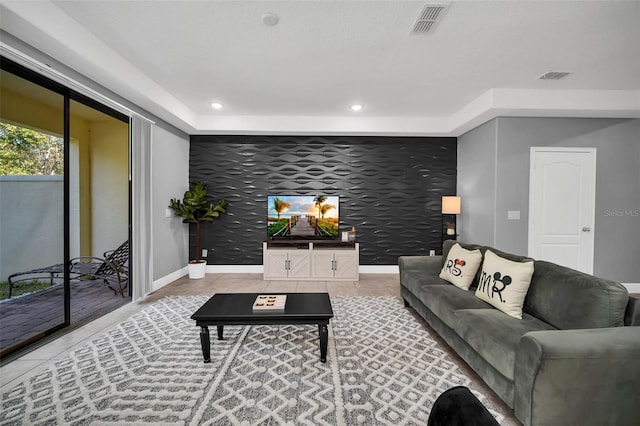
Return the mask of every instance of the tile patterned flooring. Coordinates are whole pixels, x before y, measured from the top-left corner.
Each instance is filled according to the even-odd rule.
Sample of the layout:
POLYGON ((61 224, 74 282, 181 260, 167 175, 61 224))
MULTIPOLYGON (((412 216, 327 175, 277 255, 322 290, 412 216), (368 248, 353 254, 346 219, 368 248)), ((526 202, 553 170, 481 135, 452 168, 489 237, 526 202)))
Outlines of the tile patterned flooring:
MULTIPOLYGON (((355 282, 293 281, 264 281, 261 274, 210 274, 200 280, 190 280, 186 277, 181 278, 151 294, 141 301, 126 305, 22 356, 6 365, 0 366, 0 392, 8 391, 16 382, 29 375, 32 370, 50 363, 60 358, 140 310, 147 304, 169 295, 212 295, 217 292, 327 292, 332 296, 391 296, 400 298, 400 287, 398 274, 360 274, 360 281, 355 282)), ((450 348, 429 327, 418 315, 414 313, 419 322, 437 339, 460 367, 490 399, 496 409, 505 417, 507 425, 519 425, 512 412, 450 348)))

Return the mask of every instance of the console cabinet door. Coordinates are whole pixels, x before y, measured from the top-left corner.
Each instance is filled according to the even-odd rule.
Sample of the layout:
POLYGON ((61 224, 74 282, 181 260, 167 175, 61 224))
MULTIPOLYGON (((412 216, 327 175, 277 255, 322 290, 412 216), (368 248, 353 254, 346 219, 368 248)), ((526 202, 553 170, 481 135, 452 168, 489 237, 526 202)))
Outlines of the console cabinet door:
POLYGON ((288 251, 284 250, 269 250, 265 252, 265 276, 270 277, 280 278, 287 277, 288 273, 288 251))
POLYGON ((308 250, 297 250, 288 252, 289 268, 288 273, 288 277, 296 277, 303 278, 310 277, 310 259, 308 250))
POLYGON ((316 250, 313 254, 313 276, 319 278, 334 278, 334 271, 333 267, 334 263, 334 252, 329 250, 316 250))
POLYGON ((352 250, 348 251, 342 250, 338 250, 334 252, 335 266, 334 276, 337 278, 350 278, 357 279, 358 275, 358 263, 357 259, 358 253, 352 250))

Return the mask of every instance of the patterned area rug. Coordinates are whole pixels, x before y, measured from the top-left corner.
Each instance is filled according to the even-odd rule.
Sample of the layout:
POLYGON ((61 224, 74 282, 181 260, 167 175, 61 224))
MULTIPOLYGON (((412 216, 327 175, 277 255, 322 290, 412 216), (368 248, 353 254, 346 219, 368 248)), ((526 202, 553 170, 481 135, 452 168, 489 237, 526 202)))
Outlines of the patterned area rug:
POLYGON ((208 298, 201 295, 162 298, 89 343, 2 394, 0 424, 53 424, 84 425, 88 424, 265 425, 425 425, 433 402, 444 390, 457 385, 468 386, 500 422, 504 420, 464 374, 397 299, 389 297, 332 297, 334 315, 329 330, 328 362, 320 363, 317 326, 225 326, 225 340, 218 342, 212 329, 211 363, 203 363, 198 328, 190 317, 208 298))

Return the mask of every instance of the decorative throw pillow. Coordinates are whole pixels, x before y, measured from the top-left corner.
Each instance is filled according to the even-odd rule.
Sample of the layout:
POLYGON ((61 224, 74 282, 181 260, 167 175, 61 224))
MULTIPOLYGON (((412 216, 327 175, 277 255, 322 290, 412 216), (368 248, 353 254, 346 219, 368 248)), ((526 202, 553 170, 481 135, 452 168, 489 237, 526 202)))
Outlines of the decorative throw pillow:
POLYGON ((457 242, 451 247, 439 276, 441 278, 464 290, 468 290, 482 261, 482 255, 479 249, 472 250, 468 250, 460 246, 457 242))
POLYGON ((522 319, 522 309, 526 295, 528 291, 534 270, 534 261, 517 262, 502 258, 489 250, 485 252, 481 275, 475 294, 479 298, 489 303, 500 310, 513 317, 522 319))

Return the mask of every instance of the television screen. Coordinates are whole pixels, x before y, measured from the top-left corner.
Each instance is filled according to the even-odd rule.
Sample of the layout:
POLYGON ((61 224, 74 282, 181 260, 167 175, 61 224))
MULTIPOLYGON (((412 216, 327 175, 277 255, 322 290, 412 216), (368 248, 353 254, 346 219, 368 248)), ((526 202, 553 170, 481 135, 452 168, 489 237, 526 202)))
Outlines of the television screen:
POLYGON ((268 238, 334 238, 338 237, 339 223, 339 196, 313 195, 269 195, 267 199, 268 231, 268 238))

